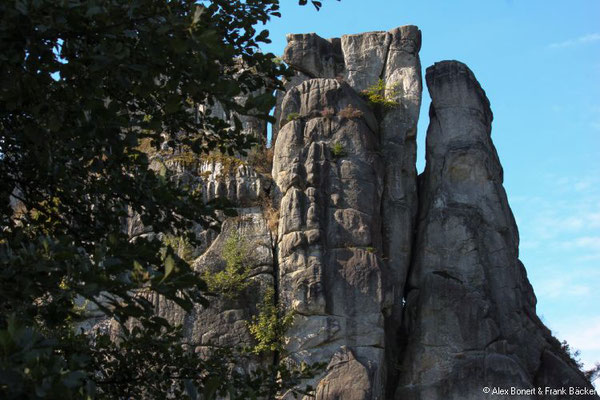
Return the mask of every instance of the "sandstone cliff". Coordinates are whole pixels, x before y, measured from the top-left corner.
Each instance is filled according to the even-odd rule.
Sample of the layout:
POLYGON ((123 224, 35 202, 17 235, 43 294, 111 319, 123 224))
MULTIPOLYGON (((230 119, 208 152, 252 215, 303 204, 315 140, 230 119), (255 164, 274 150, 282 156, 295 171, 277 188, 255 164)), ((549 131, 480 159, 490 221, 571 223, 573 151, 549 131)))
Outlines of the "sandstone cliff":
MULTIPOLYGON (((467 66, 455 61, 443 61, 427 69, 426 79, 431 98, 425 172, 416 178, 416 137, 422 89, 420 60, 421 32, 412 25, 385 32, 371 32, 326 40, 314 34, 290 35, 283 59, 296 73, 279 95, 274 136, 272 171, 260 173, 247 162, 228 162, 215 158, 199 160, 184 165, 176 156, 156 160, 210 199, 221 195, 238 204, 238 217, 225 219, 220 235, 198 228, 206 244, 194 254, 197 269, 215 271, 224 269, 221 253, 227 238, 237 231, 250 243, 251 285, 236 298, 215 300, 207 310, 200 307, 186 316, 173 306, 154 299, 161 314, 184 325, 186 334, 202 347, 216 344, 230 346, 254 343, 247 326, 265 289, 274 288, 278 305, 295 314, 293 325, 287 330, 281 363, 322 362, 328 366, 310 382, 316 389, 316 399, 507 399, 515 396, 485 396, 483 388, 591 387, 536 315, 536 299, 518 255, 518 232, 502 183, 502 168, 491 138, 492 114, 487 96, 467 66)), ((250 119, 244 121, 250 134, 263 134, 261 124, 250 119)), ((521 399, 564 399, 534 394, 521 399)), ((132 235, 140 227, 131 222, 132 235)), ((256 359, 249 362, 270 362, 274 360, 256 359)))

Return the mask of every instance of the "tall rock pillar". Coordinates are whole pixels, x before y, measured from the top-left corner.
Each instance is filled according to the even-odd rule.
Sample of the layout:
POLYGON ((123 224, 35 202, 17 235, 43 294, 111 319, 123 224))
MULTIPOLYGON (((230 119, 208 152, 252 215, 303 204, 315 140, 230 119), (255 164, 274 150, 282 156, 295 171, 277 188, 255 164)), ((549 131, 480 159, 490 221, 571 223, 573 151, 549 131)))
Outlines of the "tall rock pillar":
POLYGON ((324 362, 329 364, 326 373, 316 379, 318 399, 385 399, 389 381, 395 381, 398 341, 404 286, 410 263, 414 225, 417 210, 416 159, 416 131, 422 92, 420 61, 418 55, 422 35, 416 26, 404 26, 385 32, 371 32, 328 39, 312 34, 290 34, 283 58, 297 73, 287 84, 288 91, 280 96, 276 113, 278 120, 274 157, 273 177, 280 192, 279 258, 281 299, 299 315, 290 332, 287 350, 296 361, 324 362), (379 87, 388 104, 369 104, 360 95, 374 87, 379 87))
MULTIPOLYGON (((514 399, 514 395, 485 395, 484 387, 535 389, 541 382, 556 387, 557 381, 546 377, 559 371, 565 385, 584 387, 588 384, 560 350, 560 346, 535 314, 536 299, 518 255, 518 232, 503 186, 503 172, 491 138, 492 114, 487 97, 472 73, 465 65, 455 61, 443 61, 427 69, 426 79, 432 100, 427 138, 427 163, 420 187, 420 209, 414 258, 408 283, 404 324, 406 341, 402 355, 400 379, 396 394, 398 400, 428 400, 514 399)), ((539 399, 538 394, 531 392, 520 399, 539 399)))

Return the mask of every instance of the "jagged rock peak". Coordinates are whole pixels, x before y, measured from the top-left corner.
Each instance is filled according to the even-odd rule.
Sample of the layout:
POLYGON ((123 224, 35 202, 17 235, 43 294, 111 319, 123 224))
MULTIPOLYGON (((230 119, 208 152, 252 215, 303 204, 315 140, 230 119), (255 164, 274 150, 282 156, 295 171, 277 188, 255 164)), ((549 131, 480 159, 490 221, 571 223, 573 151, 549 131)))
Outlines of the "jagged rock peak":
POLYGON ((288 44, 284 52, 283 59, 294 69, 311 78, 328 78, 345 77, 358 91, 365 88, 365 78, 384 78, 386 64, 391 51, 400 51, 414 55, 418 54, 421 44, 421 32, 416 26, 408 25, 386 31, 376 31, 357 34, 345 35, 340 38, 324 39, 314 33, 302 34, 291 34, 287 35, 288 44))

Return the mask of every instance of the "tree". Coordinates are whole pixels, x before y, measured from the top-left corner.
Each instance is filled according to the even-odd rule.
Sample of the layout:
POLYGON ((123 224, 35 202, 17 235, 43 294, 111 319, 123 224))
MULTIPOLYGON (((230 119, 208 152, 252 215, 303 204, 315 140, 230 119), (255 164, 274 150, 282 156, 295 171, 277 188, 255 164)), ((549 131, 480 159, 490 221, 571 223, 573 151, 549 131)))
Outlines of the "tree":
MULTIPOLYGON (((122 0, 19 0, 0 3, 0 225, 0 393, 2 398, 83 398, 156 397, 167 392, 193 394, 200 389, 209 397, 228 389, 215 383, 214 373, 224 373, 226 354, 203 361, 180 345, 181 334, 165 320, 157 317, 143 293, 157 293, 188 310, 196 303, 205 303, 205 284, 173 248, 156 239, 140 237, 132 240, 123 229, 123 221, 134 213, 157 234, 184 236, 193 222, 213 227, 215 210, 226 207, 221 202, 203 203, 199 197, 148 169, 148 156, 139 147, 142 141, 157 149, 165 141, 172 150, 184 147, 198 155, 216 149, 226 153, 243 152, 252 145, 254 139, 242 134, 238 115, 252 115, 265 119, 274 103, 273 90, 281 86, 279 79, 285 72, 285 67, 272 61, 273 55, 259 52, 259 42, 268 42, 268 31, 255 29, 279 13, 279 0, 122 0), (83 317, 77 303, 85 300, 120 322, 123 334, 121 343, 73 332, 73 324, 83 317), (229 122, 210 114, 210 110, 217 102, 232 116, 229 122)), ((238 378, 235 396, 252 396, 260 392, 261 376, 238 378)), ((322 3, 311 1, 318 10, 322 3)))

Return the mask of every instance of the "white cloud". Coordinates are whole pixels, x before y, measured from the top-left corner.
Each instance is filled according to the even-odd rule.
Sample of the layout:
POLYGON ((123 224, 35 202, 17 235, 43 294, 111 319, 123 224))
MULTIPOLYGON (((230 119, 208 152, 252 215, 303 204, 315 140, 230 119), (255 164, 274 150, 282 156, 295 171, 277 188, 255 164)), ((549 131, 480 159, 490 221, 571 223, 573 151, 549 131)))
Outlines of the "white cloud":
POLYGON ((574 297, 589 296, 592 292, 592 288, 586 284, 577 283, 582 281, 574 277, 573 279, 561 277, 557 278, 546 279, 536 284, 534 288, 537 295, 540 296, 551 299, 555 299, 559 298, 563 299, 566 297, 574 297))
POLYGON ((564 337, 573 348, 583 351, 600 350, 600 316, 588 319, 583 319, 581 320, 569 329, 564 332, 564 337))
POLYGON ((578 237, 574 239, 568 241, 564 243, 564 247, 568 248, 572 248, 583 249, 594 251, 600 251, 600 236, 585 236, 581 237, 578 237))
POLYGON ((588 34, 577 38, 560 42, 553 43, 548 46, 550 48, 563 48, 570 47, 578 45, 586 44, 598 41, 600 41, 600 33, 591 33, 593 34, 588 34))

